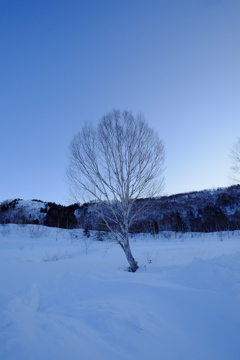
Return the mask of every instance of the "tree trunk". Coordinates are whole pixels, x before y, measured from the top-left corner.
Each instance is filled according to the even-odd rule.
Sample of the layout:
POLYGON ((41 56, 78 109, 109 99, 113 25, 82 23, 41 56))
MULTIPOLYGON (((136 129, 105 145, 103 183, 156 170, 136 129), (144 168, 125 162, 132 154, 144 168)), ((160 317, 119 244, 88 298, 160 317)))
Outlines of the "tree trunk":
POLYGON ((134 258, 131 252, 131 251, 128 239, 125 240, 123 249, 126 256, 128 262, 130 266, 129 267, 129 271, 132 272, 136 272, 136 271, 139 267, 137 262, 134 258))

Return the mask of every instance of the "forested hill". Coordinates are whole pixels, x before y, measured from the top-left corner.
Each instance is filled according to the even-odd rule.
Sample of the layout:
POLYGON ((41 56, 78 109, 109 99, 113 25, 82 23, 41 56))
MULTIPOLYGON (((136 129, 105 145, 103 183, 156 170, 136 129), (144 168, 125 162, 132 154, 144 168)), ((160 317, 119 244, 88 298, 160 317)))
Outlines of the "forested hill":
POLYGON ((160 230, 183 231, 183 232, 188 231, 206 232, 227 230, 240 229, 240 185, 236 185, 230 187, 213 190, 207 190, 196 192, 186 193, 169 196, 154 200, 156 203, 153 221, 156 220, 160 230))
MULTIPOLYGON (((209 232, 240 229, 240 185, 235 185, 230 187, 213 190, 209 190, 166 196, 159 198, 148 199, 148 203, 145 212, 142 217, 132 225, 131 232, 148 232, 157 233, 160 231, 173 231, 184 232, 188 231, 199 232, 209 232)), ((40 200, 27 200, 15 199, 3 201, 0 205, 0 223, 4 224, 8 223, 29 224, 42 224, 48 226, 66 228, 73 228, 78 227, 91 230, 107 230, 95 211, 96 203, 75 204, 68 206, 59 205, 52 202, 43 202, 40 200)), ((141 206, 147 199, 139 199, 135 206, 141 206)))

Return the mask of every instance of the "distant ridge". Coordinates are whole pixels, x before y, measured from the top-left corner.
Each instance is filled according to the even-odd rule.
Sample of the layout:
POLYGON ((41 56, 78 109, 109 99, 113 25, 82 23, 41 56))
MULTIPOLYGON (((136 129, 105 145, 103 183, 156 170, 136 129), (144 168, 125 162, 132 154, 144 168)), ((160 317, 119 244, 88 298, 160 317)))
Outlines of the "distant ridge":
MULTIPOLYGON (((159 231, 196 232, 209 232, 231 230, 236 230, 240 229, 240 185, 235 185, 230 187, 190 192, 148 199, 148 204, 150 204, 151 212, 147 206, 144 216, 140 221, 136 221, 130 230, 133 232, 145 232, 158 233, 159 231)), ((81 204, 77 203, 69 206, 65 206, 50 202, 44 202, 36 199, 30 200, 15 199, 3 201, 0 205, 0 224, 10 223, 25 224, 40 224, 53 227, 70 228, 78 227, 106 231, 94 208, 98 205, 93 202, 81 204)), ((147 199, 138 199, 135 206, 138 206, 147 199)))

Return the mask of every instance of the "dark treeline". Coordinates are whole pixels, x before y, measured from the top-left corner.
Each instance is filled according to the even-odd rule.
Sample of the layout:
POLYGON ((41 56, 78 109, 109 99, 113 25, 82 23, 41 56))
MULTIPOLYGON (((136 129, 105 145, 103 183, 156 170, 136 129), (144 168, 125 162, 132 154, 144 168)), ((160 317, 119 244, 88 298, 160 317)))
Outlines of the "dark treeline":
POLYGON ((56 227, 69 229, 77 227, 77 219, 74 213, 76 209, 79 209, 79 204, 74 204, 69 206, 65 206, 57 204, 53 202, 43 202, 40 200, 32 200, 32 202, 36 202, 40 204, 37 211, 32 211, 31 207, 27 208, 22 205, 24 203, 22 199, 16 199, 12 201, 4 201, 0 206, 0 223, 35 224, 39 224, 51 227, 56 227))
MULTIPOLYGON (((240 185, 214 190, 207 190, 196 192, 180 194, 158 198, 137 200, 134 206, 139 207, 145 206, 144 214, 131 225, 130 232, 134 233, 145 232, 156 234, 161 231, 192 232, 209 232, 231 230, 236 230, 240 229, 240 185)), ((22 200, 16 198, 15 200, 2 202, 0 205, 0 223, 41 224, 52 227, 67 228, 82 228, 86 231, 93 230, 100 232, 108 231, 108 229, 98 214, 100 206, 96 203, 75 204, 68 206, 58 205, 52 202, 43 202, 39 200, 31 200, 38 203, 38 212, 31 213, 30 209, 28 210, 22 206, 22 200)))
MULTIPOLYGON (((143 215, 133 223, 130 229, 131 233, 148 232, 157 234, 160 231, 193 232, 210 232, 230 230, 236 230, 240 229, 240 185, 214 190, 207 190, 196 192, 180 194, 151 199, 140 199, 135 202, 135 207, 145 206, 145 211, 143 215)), ((102 220, 98 217, 98 212, 94 209, 99 205, 91 203, 83 204, 76 212, 78 221, 78 226, 82 228, 86 227, 93 230, 103 230, 108 231, 102 220)))

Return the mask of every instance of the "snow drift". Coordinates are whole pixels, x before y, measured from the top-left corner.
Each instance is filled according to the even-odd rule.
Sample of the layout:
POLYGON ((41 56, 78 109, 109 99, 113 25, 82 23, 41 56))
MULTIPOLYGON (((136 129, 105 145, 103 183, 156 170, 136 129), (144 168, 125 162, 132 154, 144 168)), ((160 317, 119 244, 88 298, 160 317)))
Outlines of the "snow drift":
POLYGON ((0 358, 6 360, 54 359, 63 360, 96 359, 101 360, 112 359, 116 360, 129 359, 203 360, 239 360, 240 356, 240 236, 238 232, 196 236, 191 234, 180 237, 172 233, 164 236, 137 235, 132 240, 132 249, 141 267, 135 274, 125 271, 127 267, 126 261, 120 248, 108 241, 100 242, 91 237, 86 239, 80 230, 65 230, 32 225, 18 226, 9 224, 0 228, 0 358))

